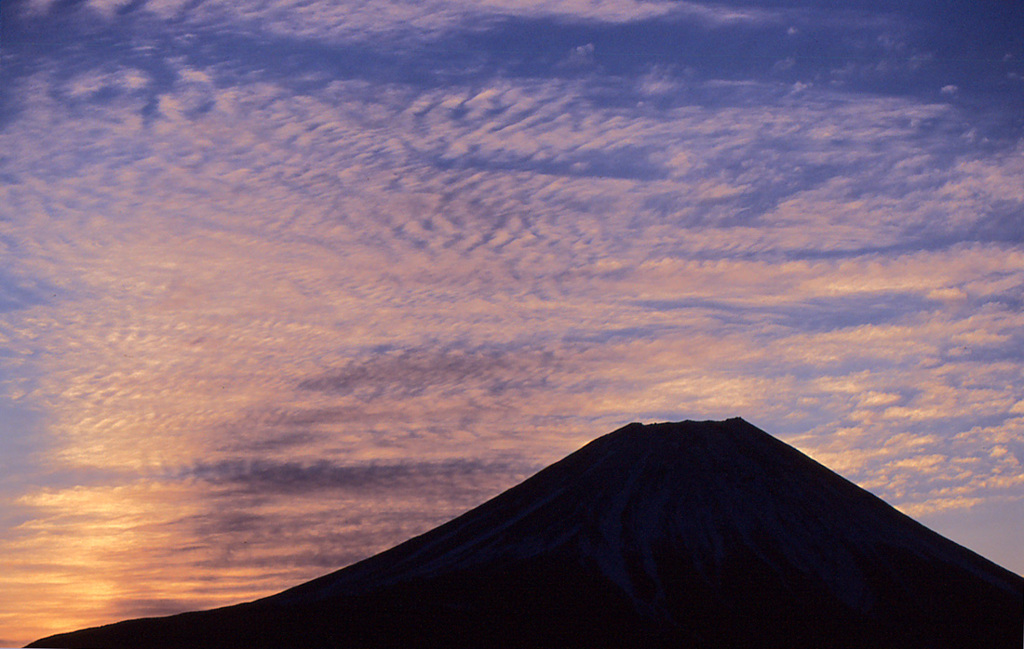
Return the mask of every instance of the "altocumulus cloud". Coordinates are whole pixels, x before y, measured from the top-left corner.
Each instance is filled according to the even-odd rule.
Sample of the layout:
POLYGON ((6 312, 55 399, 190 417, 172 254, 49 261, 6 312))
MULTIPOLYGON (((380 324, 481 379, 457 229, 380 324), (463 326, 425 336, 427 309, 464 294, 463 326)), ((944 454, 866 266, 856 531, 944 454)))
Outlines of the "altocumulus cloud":
POLYGON ((187 2, 15 2, 6 16, 0 125, 0 391, 0 446, 7 456, 0 550, 11 559, 0 601, 0 625, 25 638, 120 617, 226 603, 277 590, 381 549, 483 500, 598 434, 631 420, 745 416, 915 514, 963 513, 1024 498, 1022 357, 1024 148, 1012 98, 1022 90, 1021 52, 1001 17, 967 12, 958 36, 923 2, 881 13, 792 3, 785 8, 674 2, 187 2), (968 52, 955 62, 943 56, 951 47, 968 52))

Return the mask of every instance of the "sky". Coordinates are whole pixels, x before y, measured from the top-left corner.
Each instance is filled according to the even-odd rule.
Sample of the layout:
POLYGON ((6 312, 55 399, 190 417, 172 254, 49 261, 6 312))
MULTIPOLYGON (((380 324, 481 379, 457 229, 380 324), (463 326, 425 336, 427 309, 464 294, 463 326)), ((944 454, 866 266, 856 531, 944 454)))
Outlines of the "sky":
POLYGON ((469 509, 604 433, 632 422, 744 417, 942 533, 1019 573, 1024 572, 1024 113, 1024 8, 1016 2, 929 0, 718 2, 671 0, 2 0, 0 40, 0 646, 20 645, 47 634, 124 619, 225 605, 267 595, 369 556, 469 509))

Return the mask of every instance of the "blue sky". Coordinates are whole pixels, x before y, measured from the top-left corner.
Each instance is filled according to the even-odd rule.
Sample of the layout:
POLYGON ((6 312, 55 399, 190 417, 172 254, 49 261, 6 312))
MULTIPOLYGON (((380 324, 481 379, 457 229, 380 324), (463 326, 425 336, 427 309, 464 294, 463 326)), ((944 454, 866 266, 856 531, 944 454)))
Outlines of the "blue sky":
POLYGON ((515 0, 340 2, 173 0, 4 1, 0 92, 0 549, 9 565, 0 579, 0 646, 78 626, 241 601, 289 586, 375 552, 461 512, 594 438, 630 421, 744 417, 953 538, 1020 573, 1024 559, 1017 545, 1024 516, 1024 184, 1024 33, 1021 8, 1005 2, 756 3, 515 0))

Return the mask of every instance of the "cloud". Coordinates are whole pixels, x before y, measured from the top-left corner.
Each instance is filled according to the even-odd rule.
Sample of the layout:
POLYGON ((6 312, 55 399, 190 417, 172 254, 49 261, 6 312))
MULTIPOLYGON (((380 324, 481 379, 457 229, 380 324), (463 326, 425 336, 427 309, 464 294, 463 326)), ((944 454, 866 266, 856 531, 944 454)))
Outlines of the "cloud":
MULTIPOLYGON (((188 27, 243 30, 306 40, 368 39, 381 34, 389 34, 392 38, 415 40, 432 37, 468 26, 477 30, 507 18, 533 19, 537 18, 622 24, 662 17, 696 22, 705 26, 723 26, 764 21, 774 15, 768 11, 684 2, 617 0, 580 1, 576 0, 489 0, 469 5, 451 0, 430 0, 424 1, 390 0, 382 4, 358 0, 348 0, 339 3, 250 0, 235 2, 212 1, 197 4, 180 0, 146 0, 139 2, 124 0, 89 0, 72 7, 61 6, 61 10, 112 24, 125 21, 168 21, 163 30, 181 23, 188 27)), ((46 0, 20 2, 19 18, 56 17, 56 4, 46 0)))
POLYGON ((1021 143, 996 102, 980 113, 969 100, 986 87, 929 73, 927 22, 899 31, 900 18, 666 3, 597 2, 323 4, 151 2, 38 9, 13 23, 3 62, 12 88, 0 110, 0 386, 18 401, 0 443, 17 454, 18 478, 2 485, 19 502, 0 538, 17 584, 3 602, 45 597, 72 627, 128 615, 221 604, 281 589, 425 530, 626 421, 744 416, 910 511, 939 513, 1021 494, 1021 303, 1021 143), (769 44, 770 58, 714 49, 738 34, 769 44), (809 60, 817 40, 836 48, 809 60), (32 443, 15 442, 24 430, 40 431, 32 443), (588 65, 566 71, 566 56, 588 65))
POLYGON ((340 371, 301 381, 299 388, 345 395, 356 393, 364 401, 379 398, 386 392, 389 397, 417 396, 426 390, 440 390, 444 393, 482 388, 493 394, 499 394, 511 389, 521 392, 526 390, 535 391, 544 387, 546 377, 554 371, 553 356, 549 353, 540 355, 523 350, 504 352, 496 350, 464 351, 401 350, 396 353, 383 354, 364 363, 353 364, 340 371))
POLYGON ((269 594, 362 558, 438 524, 523 479, 532 470, 499 462, 460 461, 338 466, 324 463, 305 465, 258 460, 195 464, 174 477, 138 476, 118 485, 77 486, 66 489, 49 489, 21 498, 22 504, 36 509, 36 516, 7 532, 1 542, 13 596, 28 597, 37 609, 16 619, 2 613, 5 626, 55 631, 129 617, 222 605, 256 594, 269 594), (331 489, 332 498, 323 499, 323 489, 331 489), (53 610, 37 603, 52 603, 53 610))
POLYGON ((559 66, 567 68, 584 68, 594 65, 594 54, 595 48, 592 42, 587 44, 574 47, 569 53, 567 57, 560 62, 559 66))
MULTIPOLYGON (((46 77, 37 77, 36 109, 6 150, 19 152, 21 182, 7 189, 10 204, 32 218, 7 231, 24 244, 20 258, 68 292, 73 302, 12 315, 33 318, 69 367, 96 368, 76 378, 49 367, 51 390, 78 461, 118 456, 131 463, 167 462, 193 451, 189 430, 232 429, 240 411, 254 413, 274 393, 294 413, 331 413, 334 434, 348 421, 414 420, 415 408, 436 409, 442 395, 482 417, 495 398, 536 398, 538 412, 548 407, 539 389, 576 390, 566 370, 600 373, 618 361, 579 365, 591 352, 569 340, 609 340, 616 331, 665 336, 671 345, 706 322, 734 327, 737 358, 746 358, 743 327, 775 327, 776 346, 812 367, 861 349, 860 366, 879 361, 864 345, 902 331, 910 344, 879 353, 898 360, 919 349, 945 355, 944 347, 916 345, 915 316, 940 307, 951 315, 1005 295, 1015 283, 1013 250, 946 248, 951 233, 968 230, 982 203, 1020 200, 1011 182, 1014 156, 953 157, 914 120, 953 120, 946 107, 852 97, 837 106, 818 97, 796 107, 770 104, 712 110, 690 104, 638 115, 593 103, 583 81, 495 81, 484 86, 424 90, 399 86, 371 100, 363 82, 337 82, 317 94, 295 97, 276 85, 224 86, 214 71, 181 66, 150 127, 135 116, 143 99, 127 93, 84 116, 97 139, 63 133, 76 145, 57 152, 28 146, 27 134, 55 129, 66 107, 45 95, 46 77), (37 190, 44 176, 51 187, 48 200, 93 248, 61 239, 37 190), (933 239, 936 251, 883 258, 886 247, 914 249, 933 239), (603 159, 619 176, 588 172, 581 165, 603 159), (145 430, 177 439, 123 444, 145 430), (459 393, 463 381, 485 398, 476 405, 459 393), (350 402, 355 393, 379 399, 380 407, 350 402), (240 362, 251 368, 245 382, 233 378, 240 362), (101 252, 112 245, 120 251, 116 266, 101 252), (400 408, 385 403, 409 396, 420 400, 400 408), (809 166, 822 171, 793 176, 788 170, 809 166), (622 173, 642 164, 657 172, 622 173), (234 369, 217 368, 221 358, 231 358, 234 369), (175 405, 187 394, 188 412, 175 405)), ((999 351, 1010 342, 1000 332, 986 346, 999 351)), ((259 435, 281 439, 268 423, 259 435)))
POLYGON ((458 459, 435 463, 368 464, 343 466, 324 461, 307 464, 292 462, 269 462, 257 460, 227 460, 212 464, 198 462, 183 475, 217 485, 239 486, 247 492, 258 494, 282 494, 330 489, 342 489, 368 494, 385 491, 437 489, 438 483, 450 498, 461 482, 469 483, 471 492, 476 492, 477 474, 520 474, 522 469, 515 469, 506 464, 458 459))

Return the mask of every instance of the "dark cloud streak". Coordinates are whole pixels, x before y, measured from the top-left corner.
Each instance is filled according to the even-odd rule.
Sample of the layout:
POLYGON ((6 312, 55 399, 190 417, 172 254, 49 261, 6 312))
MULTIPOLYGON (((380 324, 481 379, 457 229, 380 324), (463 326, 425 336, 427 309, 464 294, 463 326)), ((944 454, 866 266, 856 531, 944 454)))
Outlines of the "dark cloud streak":
POLYGON ((371 399, 386 395, 419 395, 426 391, 457 390, 464 387, 479 386, 496 395, 511 390, 521 391, 541 389, 545 384, 546 378, 554 369, 555 357, 547 352, 483 350, 447 351, 419 349, 375 357, 361 362, 353 362, 340 370, 302 381, 299 385, 301 389, 325 392, 341 395, 357 393, 371 399))
POLYGON ((181 473, 178 477, 194 479, 220 486, 228 486, 251 494, 292 494, 328 490, 345 490, 367 494, 385 491, 416 490, 442 483, 445 490, 474 484, 474 475, 499 475, 518 476, 523 474, 524 466, 509 462, 460 459, 436 462, 406 462, 390 464, 376 463, 360 465, 341 465, 327 461, 310 463, 290 462, 275 462, 258 460, 225 460, 213 463, 199 463, 181 473))

